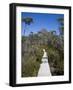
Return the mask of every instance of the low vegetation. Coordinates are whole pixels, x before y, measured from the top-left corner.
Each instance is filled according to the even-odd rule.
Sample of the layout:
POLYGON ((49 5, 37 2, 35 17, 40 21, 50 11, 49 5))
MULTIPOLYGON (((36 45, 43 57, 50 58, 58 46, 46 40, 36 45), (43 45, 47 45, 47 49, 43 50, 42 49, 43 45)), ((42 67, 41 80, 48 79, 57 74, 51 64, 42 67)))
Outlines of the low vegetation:
POLYGON ((48 61, 50 64, 51 72, 53 76, 58 75, 64 75, 64 47, 63 49, 64 45, 63 35, 57 35, 55 32, 54 34, 52 30, 52 32, 48 32, 46 29, 42 29, 41 31, 36 34, 30 33, 30 35, 26 37, 27 36, 22 36, 22 75, 21 73, 22 77, 31 77, 35 76, 34 77, 38 75, 38 71, 40 67, 41 61, 43 54, 43 47, 46 51, 48 56, 48 61))

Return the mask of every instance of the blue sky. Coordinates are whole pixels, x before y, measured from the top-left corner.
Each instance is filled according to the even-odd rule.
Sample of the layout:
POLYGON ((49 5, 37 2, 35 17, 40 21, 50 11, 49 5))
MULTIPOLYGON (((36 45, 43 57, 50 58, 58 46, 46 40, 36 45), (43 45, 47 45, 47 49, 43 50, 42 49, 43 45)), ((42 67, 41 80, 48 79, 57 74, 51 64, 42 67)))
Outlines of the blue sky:
POLYGON ((41 30, 43 29, 47 29, 45 30, 50 31, 55 30, 57 33, 58 35, 59 31, 59 25, 60 25, 57 20, 59 18, 64 18, 64 15, 62 14, 56 14, 42 13, 34 13, 22 12, 21 14, 21 18, 24 18, 29 17, 33 18, 33 24, 32 22, 29 26, 28 24, 26 28, 25 25, 25 24, 23 21, 21 24, 21 34, 24 35, 24 29, 25 31, 25 36, 27 36, 31 33, 30 32, 36 33, 41 30))

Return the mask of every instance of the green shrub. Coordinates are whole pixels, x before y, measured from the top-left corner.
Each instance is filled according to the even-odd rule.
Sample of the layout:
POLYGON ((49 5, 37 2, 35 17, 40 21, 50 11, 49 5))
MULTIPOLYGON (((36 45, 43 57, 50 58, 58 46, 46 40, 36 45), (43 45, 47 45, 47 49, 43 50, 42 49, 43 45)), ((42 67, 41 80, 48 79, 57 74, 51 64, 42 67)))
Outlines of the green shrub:
POLYGON ((36 57, 32 56, 30 57, 29 58, 25 63, 22 63, 22 77, 28 77, 37 76, 37 73, 40 66, 40 65, 41 64, 36 61, 36 57))
POLYGON ((48 54, 48 62, 50 63, 50 67, 52 68, 53 66, 54 70, 51 69, 51 71, 53 76, 54 75, 63 75, 64 73, 64 61, 63 54, 60 54, 62 53, 57 50, 58 49, 53 48, 49 48, 49 46, 47 50, 48 54))

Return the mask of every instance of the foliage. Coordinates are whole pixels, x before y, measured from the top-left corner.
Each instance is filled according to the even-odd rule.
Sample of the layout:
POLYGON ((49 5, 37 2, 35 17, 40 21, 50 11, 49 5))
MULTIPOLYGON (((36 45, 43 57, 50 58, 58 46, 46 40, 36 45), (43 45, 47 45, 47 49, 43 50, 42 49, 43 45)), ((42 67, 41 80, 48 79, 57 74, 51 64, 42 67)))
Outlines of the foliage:
POLYGON ((28 59, 28 61, 27 59, 25 63, 22 63, 22 77, 28 77, 37 76, 37 73, 40 66, 39 62, 36 61, 36 57, 32 56, 31 55, 28 59))
POLYGON ((64 35, 64 18, 58 18, 58 21, 60 25, 59 29, 60 33, 60 35, 64 35))
POLYGON ((32 32, 31 32, 29 36, 25 37, 27 36, 22 36, 22 77, 28 77, 37 76, 38 74, 39 69, 40 67, 41 61, 43 54, 43 47, 46 51, 48 56, 48 61, 50 64, 51 72, 53 76, 56 75, 64 75, 64 40, 63 35, 57 35, 55 31, 54 30, 50 32, 48 32, 48 31, 44 29, 45 30, 42 30, 39 32, 35 34, 32 32))
POLYGON ((22 77, 28 77, 37 76, 40 65, 42 57, 43 54, 41 50, 39 50, 38 46, 36 49, 36 46, 32 45, 31 48, 31 50, 27 50, 27 54, 26 51, 22 57, 23 58, 22 61, 22 77))
POLYGON ((48 55, 48 61, 50 64, 52 75, 63 75, 64 73, 64 59, 63 54, 60 53, 62 52, 60 52, 56 49, 52 47, 48 47, 47 49, 48 55), (52 70, 53 67, 54 70, 52 70))
MULTIPOLYGON (((30 17, 25 17, 27 18, 22 18, 22 22, 26 23, 25 24, 25 26, 27 25, 31 25, 29 24, 33 23, 33 19, 30 17)), ((25 27, 24 32, 25 35, 25 31, 26 27, 25 27)))
POLYGON ((22 21, 23 22, 25 22, 25 24, 30 25, 31 23, 32 21, 33 23, 33 19, 30 17, 25 17, 27 18, 23 18, 22 21))

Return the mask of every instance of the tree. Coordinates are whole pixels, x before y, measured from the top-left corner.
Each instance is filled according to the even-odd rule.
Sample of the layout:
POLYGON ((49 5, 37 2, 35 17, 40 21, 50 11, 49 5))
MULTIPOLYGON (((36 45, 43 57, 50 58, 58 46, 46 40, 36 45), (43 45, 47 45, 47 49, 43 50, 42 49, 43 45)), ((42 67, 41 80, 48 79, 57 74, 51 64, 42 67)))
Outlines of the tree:
MULTIPOLYGON (((26 28, 26 25, 31 25, 29 24, 33 23, 33 19, 30 17, 25 17, 27 18, 22 18, 22 22, 26 23, 25 24, 25 28, 26 28)), ((25 33, 25 29, 24 30, 24 35, 25 33)))
POLYGON ((30 38, 31 45, 32 45, 34 41, 33 38, 33 32, 30 32, 29 38, 30 38))
POLYGON ((60 35, 64 35, 64 18, 59 18, 58 21, 60 25, 59 27, 60 35))
POLYGON ((52 35, 56 35, 56 31, 54 30, 52 30, 51 33, 52 35))

